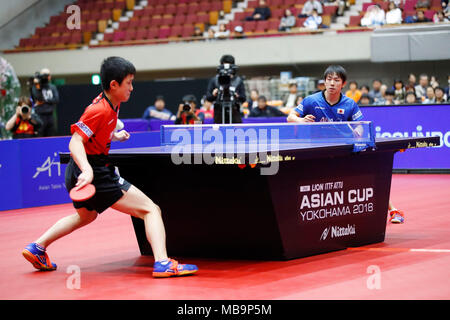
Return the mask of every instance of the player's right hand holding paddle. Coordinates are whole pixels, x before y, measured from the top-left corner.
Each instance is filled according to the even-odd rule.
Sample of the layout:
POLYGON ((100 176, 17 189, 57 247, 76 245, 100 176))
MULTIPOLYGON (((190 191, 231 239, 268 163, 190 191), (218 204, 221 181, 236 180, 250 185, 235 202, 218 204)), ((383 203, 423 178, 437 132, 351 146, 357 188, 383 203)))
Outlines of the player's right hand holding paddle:
POLYGON ((73 201, 84 201, 89 199, 94 196, 96 191, 95 186, 91 184, 93 177, 93 171, 91 167, 84 169, 84 171, 78 176, 78 180, 74 188, 71 189, 69 195, 73 201))

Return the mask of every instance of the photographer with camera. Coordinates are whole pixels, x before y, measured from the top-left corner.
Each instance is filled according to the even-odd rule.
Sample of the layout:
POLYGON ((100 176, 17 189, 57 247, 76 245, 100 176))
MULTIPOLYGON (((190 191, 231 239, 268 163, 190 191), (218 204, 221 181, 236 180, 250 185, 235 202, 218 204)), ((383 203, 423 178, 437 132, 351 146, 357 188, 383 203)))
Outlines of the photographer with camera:
POLYGON ((42 126, 40 130, 39 135, 43 137, 47 137, 56 135, 54 115, 53 114, 57 104, 59 103, 59 94, 56 86, 50 83, 51 77, 50 70, 45 68, 38 72, 36 72, 32 83, 31 84, 31 96, 33 100, 36 113, 38 114, 42 122, 42 126))
POLYGON ((194 95, 190 94, 183 97, 183 103, 180 104, 179 107, 176 117, 175 124, 195 124, 202 123, 202 122, 199 117, 195 114, 196 110, 197 99, 194 95))
POLYGON ((217 73, 215 77, 211 79, 208 85, 206 96, 206 99, 214 104, 214 123, 242 123, 240 108, 241 103, 246 102, 245 87, 242 78, 236 75, 238 68, 235 64, 235 60, 233 56, 229 55, 223 55, 220 60, 220 64, 217 68, 217 73))
POLYGON ((31 138, 37 136, 39 128, 42 124, 38 116, 32 111, 30 98, 26 97, 21 97, 16 108, 16 112, 7 122, 4 129, 11 131, 14 139, 31 138))

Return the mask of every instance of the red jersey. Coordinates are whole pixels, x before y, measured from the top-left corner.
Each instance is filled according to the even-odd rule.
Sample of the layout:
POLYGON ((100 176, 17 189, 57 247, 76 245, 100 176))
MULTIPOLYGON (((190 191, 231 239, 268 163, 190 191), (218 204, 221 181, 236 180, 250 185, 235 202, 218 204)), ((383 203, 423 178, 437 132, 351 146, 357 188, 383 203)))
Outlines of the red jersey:
POLYGON ((71 126, 71 132, 72 134, 76 132, 83 138, 86 154, 91 155, 98 155, 102 154, 107 155, 109 151, 114 130, 116 127, 120 105, 115 108, 103 92, 94 99, 91 105, 88 106, 85 110, 79 121, 71 126))

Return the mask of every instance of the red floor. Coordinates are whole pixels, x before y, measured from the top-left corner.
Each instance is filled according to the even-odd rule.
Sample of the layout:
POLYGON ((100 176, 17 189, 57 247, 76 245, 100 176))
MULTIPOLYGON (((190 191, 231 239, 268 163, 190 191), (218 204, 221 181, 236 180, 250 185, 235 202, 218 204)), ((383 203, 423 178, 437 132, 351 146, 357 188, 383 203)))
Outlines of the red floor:
POLYGON ((151 278, 152 257, 140 257, 130 218, 111 209, 102 214, 94 223, 54 243, 48 250, 50 257, 59 265, 56 272, 37 272, 21 255, 22 248, 36 238, 59 218, 73 212, 71 205, 62 205, 0 212, 1 271, 0 278, 0 299, 214 299, 428 299, 450 299, 450 175, 393 175, 391 198, 395 205, 406 212, 406 223, 402 225, 388 225, 386 241, 381 244, 282 262, 213 260, 209 259, 190 259, 186 262, 199 264, 200 272, 196 275, 182 278, 158 279, 151 278), (69 289, 67 285, 73 277, 67 270, 72 265, 80 267, 81 289, 69 289), (375 284, 375 288, 370 289, 367 282, 375 284), (375 274, 370 272, 374 268, 380 272, 375 274))

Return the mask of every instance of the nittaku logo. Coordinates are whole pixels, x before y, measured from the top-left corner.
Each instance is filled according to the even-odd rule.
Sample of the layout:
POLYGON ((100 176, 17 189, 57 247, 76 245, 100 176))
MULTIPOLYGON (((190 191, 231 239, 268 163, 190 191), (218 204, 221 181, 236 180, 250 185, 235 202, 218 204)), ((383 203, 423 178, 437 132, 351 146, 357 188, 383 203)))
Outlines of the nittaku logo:
POLYGON ((337 238, 356 234, 356 228, 354 224, 352 225, 348 225, 345 227, 335 226, 331 226, 324 229, 320 237, 320 241, 326 240, 331 229, 331 238, 337 238))
POLYGON ((327 237, 329 233, 330 227, 326 228, 325 228, 321 235, 320 240, 326 240, 327 237))

